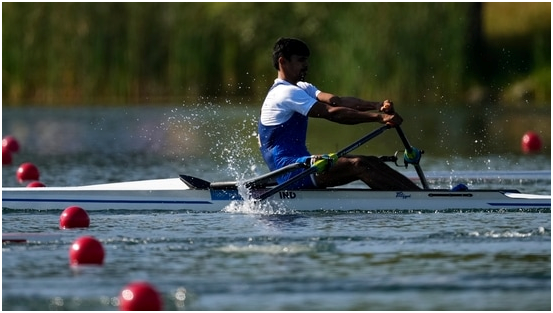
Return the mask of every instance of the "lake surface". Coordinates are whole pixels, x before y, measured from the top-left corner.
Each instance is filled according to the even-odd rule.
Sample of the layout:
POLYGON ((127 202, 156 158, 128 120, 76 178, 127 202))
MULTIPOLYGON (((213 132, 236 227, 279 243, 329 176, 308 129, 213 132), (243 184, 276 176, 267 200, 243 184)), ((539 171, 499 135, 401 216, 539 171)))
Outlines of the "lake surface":
MULTIPOLYGON (((117 296, 124 286, 133 280, 146 280, 159 289, 165 310, 551 310, 551 211, 542 209, 491 211, 402 212, 297 212, 290 210, 270 214, 249 209, 210 213, 151 211, 130 212, 113 209, 90 212, 91 226, 86 229, 59 230, 59 217, 63 209, 43 211, 20 211, 2 208, 2 233, 36 233, 37 237, 26 243, 4 243, 2 251, 2 310, 118 310, 117 296), (106 252, 104 266, 70 269, 68 255, 71 243, 84 234, 100 239, 106 252)), ((10 134, 18 138, 22 151, 14 156, 14 164, 2 168, 2 186, 19 186, 15 178, 17 167, 24 162, 32 162, 39 168, 42 182, 49 186, 65 186, 194 175, 211 181, 248 178, 267 172, 256 147, 256 122, 258 107, 232 108, 209 103, 155 108, 3 109, 3 136, 10 134)), ((467 129, 462 122, 447 133, 434 131, 424 122, 419 126, 406 122, 403 129, 411 144, 425 151, 421 164, 433 188, 448 188, 458 183, 466 183, 471 188, 507 188, 529 193, 551 194, 551 163, 549 142, 541 155, 523 155, 516 150, 520 145, 519 137, 487 132, 480 142, 462 135, 467 129), (515 140, 515 148, 507 149, 503 143, 515 140)), ((335 126, 316 121, 309 133, 310 148, 317 153, 336 151, 348 145, 379 125, 335 126)), ((394 131, 388 131, 355 151, 364 154, 391 155, 402 147, 394 131)), ((410 177, 416 177, 414 169, 397 168, 410 177)))

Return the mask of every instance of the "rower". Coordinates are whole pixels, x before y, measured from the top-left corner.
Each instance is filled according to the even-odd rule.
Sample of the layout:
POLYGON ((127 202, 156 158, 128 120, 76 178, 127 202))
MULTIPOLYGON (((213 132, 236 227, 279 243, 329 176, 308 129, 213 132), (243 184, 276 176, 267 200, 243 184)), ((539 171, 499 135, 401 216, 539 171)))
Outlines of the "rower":
MULTIPOLYGON (((307 121, 309 117, 322 118, 341 124, 352 124, 376 122, 394 127, 400 125, 403 120, 395 111, 392 102, 388 100, 382 102, 368 101, 353 97, 340 97, 333 94, 321 91, 313 85, 304 81, 308 68, 309 49, 303 41, 292 38, 280 38, 273 47, 273 65, 277 71, 277 76, 265 99, 261 111, 258 128, 260 148, 264 159, 271 171, 296 163, 320 164, 318 171, 301 179, 287 189, 323 188, 342 185, 358 180, 362 181, 374 190, 402 190, 407 191, 420 189, 414 182, 391 168, 375 156, 349 155, 339 156, 335 154, 326 155, 315 155, 309 152, 306 146, 307 121), (324 162, 319 161, 326 158, 324 162)), ((277 179, 280 184, 301 173, 303 169, 286 173, 277 179)))

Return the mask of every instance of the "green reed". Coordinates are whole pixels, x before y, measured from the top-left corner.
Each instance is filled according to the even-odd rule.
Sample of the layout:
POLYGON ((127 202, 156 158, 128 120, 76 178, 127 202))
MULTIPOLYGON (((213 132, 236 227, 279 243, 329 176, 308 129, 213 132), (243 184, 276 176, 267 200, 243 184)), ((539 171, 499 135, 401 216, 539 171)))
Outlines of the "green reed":
MULTIPOLYGON (((355 95, 371 99, 391 98, 397 101, 450 104, 470 101, 476 103, 512 100, 529 100, 550 105, 550 3, 541 3, 544 14, 524 21, 529 25, 522 34, 494 37, 483 30, 486 19, 506 20, 513 14, 501 10, 485 15, 487 4, 473 3, 2 3, 3 31, 3 73, 2 96, 4 105, 145 104, 178 103, 202 97, 237 98, 260 102, 276 74, 271 64, 271 48, 276 39, 282 35, 303 38, 312 48, 309 80, 324 90, 344 95, 355 95)), ((527 6, 518 4, 519 12, 527 6)), ((534 9, 527 14, 541 14, 534 9)))

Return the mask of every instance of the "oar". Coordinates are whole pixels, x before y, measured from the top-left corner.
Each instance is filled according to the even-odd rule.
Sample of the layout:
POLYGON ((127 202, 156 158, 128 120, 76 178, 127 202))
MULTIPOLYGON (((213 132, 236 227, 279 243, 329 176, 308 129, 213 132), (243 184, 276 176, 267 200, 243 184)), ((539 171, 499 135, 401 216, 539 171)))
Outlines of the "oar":
POLYGON ((409 142, 405 136, 400 126, 395 126, 396 130, 399 136, 405 147, 404 160, 407 163, 414 165, 416 171, 424 188, 425 189, 429 189, 428 183, 422 170, 419 163, 421 156, 421 151, 411 146, 409 142))
POLYGON ((276 178, 288 172, 301 168, 306 168, 309 166, 304 163, 293 163, 281 168, 263 175, 248 180, 243 183, 246 188, 263 187, 272 183, 276 185, 276 178))
MULTIPOLYGON (((239 184, 244 185, 247 189, 253 188, 266 187, 270 185, 276 185, 276 177, 280 176, 288 172, 301 168, 307 168, 308 166, 304 163, 294 163, 257 177, 249 179, 243 182, 236 181, 218 182, 212 182, 205 186, 205 184, 199 185, 200 189, 235 189, 239 184)), ((185 182, 188 184, 193 178, 185 177, 185 182)), ((185 175, 181 175, 181 178, 185 175)))
MULTIPOLYGON (((283 190, 302 179, 316 172, 317 172, 319 166, 321 166, 321 162, 328 162, 324 158, 315 162, 312 166, 283 183, 278 185, 262 194, 254 200, 262 201, 283 190)), ((343 149, 337 152, 336 155, 338 158, 347 154, 380 134, 392 126, 384 125, 361 138, 355 142, 343 149)))

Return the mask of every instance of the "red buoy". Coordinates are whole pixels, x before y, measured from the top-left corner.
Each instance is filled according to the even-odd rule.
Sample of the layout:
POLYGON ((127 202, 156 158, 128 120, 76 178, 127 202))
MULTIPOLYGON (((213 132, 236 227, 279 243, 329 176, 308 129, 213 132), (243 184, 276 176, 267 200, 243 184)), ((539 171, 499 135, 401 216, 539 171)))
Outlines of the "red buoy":
POLYGON ((17 140, 12 136, 8 135, 9 136, 5 136, 2 141, 2 145, 3 149, 5 147, 12 152, 15 153, 19 151, 19 144, 17 140))
POLYGON ((531 131, 527 131, 523 136, 521 142, 521 146, 523 153, 528 154, 532 153, 536 153, 540 151, 542 147, 542 144, 540 136, 536 133, 531 131))
POLYGON ((11 151, 7 148, 6 147, 2 147, 2 165, 8 165, 12 164, 12 155, 11 151))
POLYGON ((26 186, 30 188, 33 187, 46 187, 45 184, 39 181, 33 181, 31 182, 26 186))
POLYGON ((102 244, 98 240, 93 237, 89 236, 83 236, 74 241, 71 246, 69 252, 70 266, 85 265, 103 265, 104 257, 105 253, 102 244))
POLYGON ((39 180, 39 172, 37 167, 33 164, 29 162, 28 162, 21 164, 17 171, 16 175, 19 182, 22 183, 25 181, 39 180))
POLYGON ((59 229, 78 228, 84 228, 89 227, 90 223, 90 218, 86 211, 80 207, 76 206, 72 206, 65 209, 60 216, 59 223, 59 229))
POLYGON ((162 311, 162 300, 157 290, 150 284, 144 281, 136 281, 138 282, 133 282, 124 287, 120 294, 119 299, 120 304, 119 305, 120 310, 125 311, 162 311))

